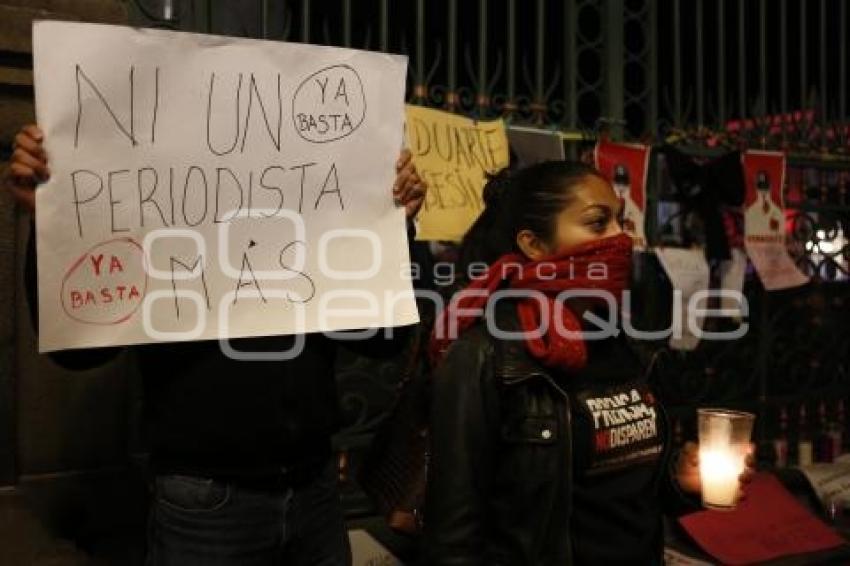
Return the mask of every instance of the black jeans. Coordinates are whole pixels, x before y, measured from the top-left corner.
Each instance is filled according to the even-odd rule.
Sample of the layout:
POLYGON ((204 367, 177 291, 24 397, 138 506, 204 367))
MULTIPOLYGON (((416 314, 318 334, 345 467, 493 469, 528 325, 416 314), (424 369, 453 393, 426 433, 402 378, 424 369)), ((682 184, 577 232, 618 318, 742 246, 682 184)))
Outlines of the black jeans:
POLYGON ((173 475, 157 476, 149 521, 147 566, 349 566, 351 561, 349 544, 339 497, 335 465, 328 465, 319 477, 301 488, 276 491, 257 490, 203 478, 173 475))

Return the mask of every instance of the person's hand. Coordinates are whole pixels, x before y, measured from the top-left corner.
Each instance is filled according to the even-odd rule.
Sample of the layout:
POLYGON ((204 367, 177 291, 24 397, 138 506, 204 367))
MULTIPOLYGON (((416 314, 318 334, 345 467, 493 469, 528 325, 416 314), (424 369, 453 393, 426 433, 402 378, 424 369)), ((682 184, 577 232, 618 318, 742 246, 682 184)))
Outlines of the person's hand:
POLYGON ((50 175, 47 163, 47 156, 42 145, 44 136, 40 129, 34 125, 26 125, 14 137, 12 158, 2 183, 12 194, 19 204, 31 212, 35 212, 35 187, 40 183, 47 181, 50 175))
MULTIPOLYGON (((686 493, 697 495, 701 494, 701 483, 699 469, 699 451, 698 444, 693 442, 687 442, 682 449, 677 460, 674 471, 675 479, 681 489, 686 493)), ((750 482, 755 472, 754 446, 751 444, 745 459, 745 467, 739 478, 740 487, 739 494, 740 499, 745 498, 744 486, 750 482)))
POLYGON ((427 189, 427 185, 419 176, 408 149, 403 149, 396 164, 396 178, 393 187, 393 196, 397 204, 405 207, 406 215, 408 219, 414 218, 420 209, 423 203, 427 189))

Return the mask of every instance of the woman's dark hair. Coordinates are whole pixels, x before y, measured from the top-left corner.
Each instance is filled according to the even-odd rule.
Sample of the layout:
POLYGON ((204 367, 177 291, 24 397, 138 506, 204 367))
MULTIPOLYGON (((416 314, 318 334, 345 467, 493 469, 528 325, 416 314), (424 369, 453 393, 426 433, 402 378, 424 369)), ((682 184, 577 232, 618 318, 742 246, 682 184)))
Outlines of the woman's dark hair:
POLYGON ((593 176, 604 178, 595 168, 582 162, 572 161, 546 161, 514 171, 504 170, 490 178, 483 190, 484 210, 466 234, 460 246, 459 265, 462 273, 466 273, 470 264, 476 262, 491 263, 506 253, 517 251, 516 234, 523 229, 529 229, 545 241, 551 241, 554 236, 557 215, 572 201, 574 188, 586 177, 593 176))

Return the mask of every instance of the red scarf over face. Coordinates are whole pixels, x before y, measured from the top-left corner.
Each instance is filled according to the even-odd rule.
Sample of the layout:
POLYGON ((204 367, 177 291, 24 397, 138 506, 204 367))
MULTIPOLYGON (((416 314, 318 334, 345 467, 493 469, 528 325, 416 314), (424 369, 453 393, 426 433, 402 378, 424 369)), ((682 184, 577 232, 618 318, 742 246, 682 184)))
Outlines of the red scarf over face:
POLYGON ((437 318, 431 338, 429 353, 434 366, 440 361, 451 344, 463 331, 473 325, 480 315, 468 313, 484 309, 491 295, 505 283, 507 288, 537 291, 543 295, 543 301, 530 297, 517 299, 517 312, 520 325, 525 334, 525 343, 529 352, 545 366, 575 371, 584 367, 587 361, 587 350, 584 341, 575 335, 581 331, 580 321, 569 307, 555 304, 555 298, 559 293, 569 290, 600 290, 610 292, 618 303, 628 284, 631 264, 632 238, 622 233, 617 235, 587 242, 538 261, 532 261, 519 253, 506 254, 490 265, 484 275, 476 279, 455 297, 437 318), (542 308, 549 309, 548 326, 544 334, 536 336, 532 334, 540 325, 542 308), (572 336, 559 332, 559 328, 570 332, 572 336), (560 316, 562 323, 555 322, 554 316, 560 316), (449 332, 455 327, 454 336, 449 332))

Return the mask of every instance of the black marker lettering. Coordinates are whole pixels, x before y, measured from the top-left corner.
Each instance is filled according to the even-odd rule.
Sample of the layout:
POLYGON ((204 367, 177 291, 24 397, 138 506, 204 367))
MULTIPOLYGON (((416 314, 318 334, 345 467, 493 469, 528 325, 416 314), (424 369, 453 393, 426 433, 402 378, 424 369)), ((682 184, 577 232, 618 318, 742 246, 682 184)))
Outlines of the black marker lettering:
POLYGON ((255 78, 252 72, 250 81, 248 107, 245 116, 242 141, 240 152, 244 152, 249 128, 249 122, 255 93, 261 110, 266 129, 276 149, 280 152, 281 144, 282 114, 281 86, 280 73, 277 74, 277 101, 278 111, 277 130, 276 137, 269 122, 265 106, 259 93, 255 78))
MULTIPOLYGON (((270 166, 263 170, 260 179, 260 185, 263 189, 277 192, 279 196, 279 201, 274 213, 270 214, 264 214, 263 216, 267 218, 275 216, 284 206, 284 193, 282 187, 273 185, 268 185, 266 182, 266 175, 271 171, 277 170, 285 174, 285 168, 278 166, 270 166)), ((302 198, 303 196, 303 189, 302 191, 302 198)))
POLYGON ((203 265, 203 256, 199 255, 195 259, 193 264, 189 265, 172 256, 170 258, 171 280, 174 297, 174 302, 176 314, 176 318, 180 319, 180 313, 179 302, 177 294, 176 280, 174 276, 175 270, 175 265, 179 266, 188 271, 194 272, 198 265, 201 264, 200 273, 201 280, 207 305, 207 311, 211 310, 211 306, 209 294, 205 278, 205 271, 203 265))
POLYGON ((81 218, 81 214, 80 205, 89 203, 96 199, 103 191, 103 179, 97 174, 88 170, 76 170, 71 173, 71 179, 74 196, 73 205, 74 203, 77 220, 79 236, 83 238, 83 228, 81 218), (97 191, 91 196, 81 200, 80 197, 77 177, 83 174, 85 174, 96 179, 98 184, 97 191))
MULTIPOLYGON (((344 77, 341 77, 339 82, 334 100, 335 101, 341 97, 344 98, 346 105, 350 107, 350 105, 346 89, 346 86, 344 77)), ((324 96, 323 101, 324 103, 324 96)))
POLYGON ((108 171, 107 178, 107 185, 109 197, 111 228, 112 233, 121 232, 128 232, 130 228, 116 228, 115 219, 115 205, 119 204, 123 201, 113 199, 113 177, 121 174, 125 174, 129 173, 129 170, 108 171))
POLYGON ((445 140, 448 147, 446 149, 447 153, 444 155, 440 148, 440 144, 438 128, 438 124, 434 123, 432 126, 434 145, 437 153, 440 158, 446 161, 451 161, 453 155, 451 143, 451 127, 446 124, 445 133, 445 140))
POLYGON ((144 205, 148 203, 152 204, 158 212, 164 226, 168 226, 163 212, 158 203, 153 197, 156 192, 158 187, 158 173, 153 167, 144 167, 138 170, 137 179, 139 198, 139 209, 140 227, 145 228, 144 205), (143 182, 143 173, 150 173, 153 177, 152 187, 147 195, 144 197, 143 182))
POLYGON ((317 209, 322 198, 326 194, 336 193, 338 197, 341 209, 344 210, 344 206, 339 185, 339 181, 335 163, 333 163, 323 184, 322 189, 315 202, 314 209, 317 209), (332 175, 334 179, 334 190, 326 190, 332 175))
POLYGON ((211 76, 208 97, 207 116, 206 130, 207 132, 207 143, 208 147, 213 154, 220 156, 228 154, 234 151, 238 143, 239 137, 239 125, 240 103, 243 75, 239 72, 238 79, 238 85, 236 91, 235 120, 235 131, 233 143, 229 149, 219 151, 213 148, 211 137, 212 103, 215 80, 215 73, 212 73, 211 76))
POLYGON ((306 168, 316 165, 315 161, 310 163, 293 166, 292 169, 301 169, 300 190, 300 195, 299 199, 298 212, 300 213, 302 212, 302 208, 304 193, 304 184, 306 176, 306 168))
POLYGON ((286 265, 284 261, 284 255, 290 248, 294 248, 296 245, 300 245, 306 248, 305 242, 298 240, 296 240, 283 247, 279 255, 279 263, 282 269, 302 276, 306 281, 310 287, 310 293, 308 297, 300 301, 294 301, 287 293, 287 299, 291 302, 296 302, 305 303, 310 301, 315 296, 316 290, 315 282, 313 280, 306 272, 294 269, 286 265))
POLYGON ((215 212, 213 219, 213 223, 219 223, 228 222, 237 216, 243 207, 243 188, 237 177, 229 168, 223 167, 216 168, 215 212), (230 218, 224 219, 219 219, 219 213, 220 195, 222 188, 222 173, 229 175, 238 191, 239 199, 239 205, 230 218))
POLYGON ((169 171, 169 191, 170 201, 171 223, 172 227, 175 223, 175 217, 174 194, 174 168, 170 166, 169 171))
POLYGON ((187 226, 193 227, 199 225, 206 217, 208 210, 208 188, 206 176, 202 168, 195 166, 191 166, 188 171, 185 179, 182 205, 183 219, 187 226), (203 213, 194 223, 189 221, 188 219, 186 207, 189 200, 188 195, 188 191, 193 171, 197 171, 200 175, 203 185, 204 194, 203 201, 204 204, 203 213))
POLYGON ((159 67, 155 67, 154 96, 154 105, 152 121, 151 126, 151 143, 154 145, 156 137, 155 135, 159 104, 159 67))
POLYGON ((323 84, 319 78, 315 79, 315 81, 318 85, 321 90, 322 102, 323 105, 325 102, 325 90, 328 83, 329 79, 327 76, 323 84))
POLYGON ((75 74, 77 90, 77 114, 75 128, 74 148, 78 148, 83 111, 83 104, 81 83, 81 79, 87 84, 101 102, 120 130, 130 141, 132 146, 136 146, 137 142, 134 135, 133 105, 134 81, 134 67, 131 66, 129 75, 130 87, 130 108, 129 131, 121 122, 104 96, 97 87, 91 80, 82 70, 81 66, 78 63, 75 67, 75 74))
POLYGON ((243 253, 242 265, 239 278, 235 292, 233 304, 235 304, 238 300, 238 292, 243 287, 252 285, 256 287, 261 299, 264 303, 268 303, 262 292, 262 290, 252 268, 247 252, 243 253), (246 267, 251 276, 251 282, 243 282, 243 276, 245 273, 246 267))

